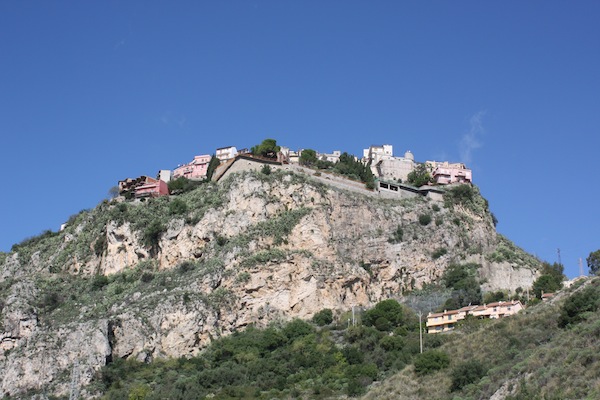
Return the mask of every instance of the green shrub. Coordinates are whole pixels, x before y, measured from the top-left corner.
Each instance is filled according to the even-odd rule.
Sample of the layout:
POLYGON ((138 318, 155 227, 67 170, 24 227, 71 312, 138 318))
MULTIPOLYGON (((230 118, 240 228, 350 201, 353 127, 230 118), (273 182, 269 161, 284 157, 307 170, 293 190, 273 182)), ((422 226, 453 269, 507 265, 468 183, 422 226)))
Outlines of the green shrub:
POLYGON ((60 306, 62 304, 63 300, 62 296, 55 290, 51 290, 45 293, 44 293, 38 305, 47 313, 49 313, 60 306))
POLYGON ((108 246, 107 238, 106 237, 106 233, 102 232, 94 243, 94 254, 99 257, 105 252, 108 246))
POLYGON ((439 350, 430 350, 418 355, 415 359, 414 363, 415 371, 418 375, 425 375, 435 371, 440 370, 447 367, 450 363, 450 359, 448 355, 444 352, 439 350))
POLYGON ((302 320, 298 319, 294 319, 283 327, 282 332, 288 339, 288 340, 292 341, 297 338, 311 334, 314 332, 314 328, 308 323, 302 320))
POLYGON ((184 177, 180 177, 170 181, 168 184, 169 193, 174 195, 186 193, 192 191, 197 188, 205 182, 203 181, 197 181, 188 179, 184 177))
POLYGON ((146 247, 155 249, 157 247, 160 240, 161 234, 165 231, 165 227, 159 220, 153 220, 146 228, 143 233, 142 242, 146 247))
POLYGON ((402 228, 399 224, 397 228, 392 234, 392 236, 388 241, 388 242, 393 243, 397 243, 402 242, 404 233, 402 228))
POLYGON ((472 360, 458 364, 455 368, 453 368, 450 375, 451 375, 452 382, 450 390, 453 392, 459 390, 468 385, 476 382, 486 374, 487 370, 483 364, 476 360, 472 360))
POLYGON ((154 278, 154 274, 150 272, 144 272, 140 277, 140 281, 147 283, 151 282, 154 278))
POLYGON ((597 311, 600 304, 600 295, 599 284, 595 282, 595 284, 585 288, 573 294, 566 300, 561 308, 560 314, 558 320, 558 326, 563 328, 583 321, 589 313, 597 311))
POLYGON ((183 261, 183 262, 177 265, 177 271, 182 274, 184 274, 191 271, 195 269, 196 265, 194 262, 188 261, 183 261))
POLYGON ((388 331, 400 325, 405 321, 404 316, 404 308, 396 300, 392 299, 384 300, 376 304, 375 307, 365 312, 362 319, 364 324, 367 326, 373 326, 381 331, 388 331))
POLYGON ((436 204, 434 204, 432 205, 432 209, 435 213, 436 212, 440 211, 440 207, 436 204))
POLYGON ((240 283, 244 283, 248 282, 251 278, 251 274, 245 271, 240 273, 239 273, 236 278, 236 282, 240 283))
POLYGON ((168 207, 168 211, 170 215, 181 215, 186 213, 188 208, 187 209, 187 204, 182 200, 178 198, 176 198, 170 202, 168 207))
POLYGON ((262 166, 261 171, 264 175, 270 175, 272 171, 271 167, 268 165, 266 164, 262 166))
POLYGON ((372 268, 371 270, 371 265, 370 263, 366 263, 362 261, 359 264, 361 268, 362 268, 371 276, 373 275, 372 268))
POLYGON ((323 326, 331 324, 333 321, 333 313, 331 309, 323 309, 315 314, 312 319, 313 322, 319 326, 323 326))
POLYGON ((432 257, 434 260, 448 253, 446 248, 439 248, 433 251, 435 252, 432 253, 432 257))
POLYGON ((430 223, 432 219, 430 215, 428 214, 420 214, 418 218, 420 224, 424 226, 428 225, 430 223))
POLYGON ((94 277, 91 284, 92 290, 99 290, 101 289, 109 283, 108 277, 105 277, 107 276, 100 274, 98 274, 94 276, 94 277))
POLYGON ((221 247, 225 245, 228 241, 226 237, 219 235, 216 236, 216 241, 217 245, 221 247))

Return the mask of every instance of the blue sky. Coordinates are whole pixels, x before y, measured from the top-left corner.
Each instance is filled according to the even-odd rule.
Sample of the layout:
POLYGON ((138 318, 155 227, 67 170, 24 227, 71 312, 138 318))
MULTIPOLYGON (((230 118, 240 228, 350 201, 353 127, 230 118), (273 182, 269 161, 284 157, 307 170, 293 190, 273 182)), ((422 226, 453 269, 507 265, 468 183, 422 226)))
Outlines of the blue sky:
POLYGON ((474 179, 499 220, 498 230, 524 249, 547 261, 556 262, 558 247, 568 276, 578 276, 578 260, 600 248, 597 231, 600 220, 596 175, 600 145, 600 13, 599 1, 515 1, 493 2, 469 1, 204 1, 0 2, 0 165, 4 179, 0 207, 0 251, 8 251, 12 244, 48 229, 56 230, 69 216, 99 203, 119 179, 156 173, 223 146, 250 147, 268 136, 292 148, 313 148, 327 153, 338 148, 358 155, 371 144, 393 143, 396 155, 410 149, 418 161, 434 160, 465 161, 473 170, 474 179))

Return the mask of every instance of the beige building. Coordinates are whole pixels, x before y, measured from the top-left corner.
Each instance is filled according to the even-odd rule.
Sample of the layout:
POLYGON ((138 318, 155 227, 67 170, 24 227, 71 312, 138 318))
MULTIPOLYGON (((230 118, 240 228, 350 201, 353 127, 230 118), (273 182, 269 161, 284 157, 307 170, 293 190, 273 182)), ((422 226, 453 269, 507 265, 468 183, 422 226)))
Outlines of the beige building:
POLYGON ((520 301, 514 300, 512 301, 502 301, 483 305, 469 306, 456 310, 445 311, 441 313, 429 313, 427 319, 426 325, 429 333, 437 333, 446 332, 454 329, 456 322, 462 320, 468 315, 481 319, 485 318, 498 319, 515 314, 524 308, 520 301))
POLYGON ((363 161, 365 164, 371 161, 371 165, 374 165, 385 159, 393 159, 393 146, 388 144, 384 145, 372 145, 367 149, 363 149, 363 161))
POLYGON ((382 180, 406 182, 408 178, 408 174, 414 170, 415 166, 414 155, 408 150, 404 155, 404 157, 393 157, 389 159, 383 159, 374 165, 375 175, 382 179, 382 180))

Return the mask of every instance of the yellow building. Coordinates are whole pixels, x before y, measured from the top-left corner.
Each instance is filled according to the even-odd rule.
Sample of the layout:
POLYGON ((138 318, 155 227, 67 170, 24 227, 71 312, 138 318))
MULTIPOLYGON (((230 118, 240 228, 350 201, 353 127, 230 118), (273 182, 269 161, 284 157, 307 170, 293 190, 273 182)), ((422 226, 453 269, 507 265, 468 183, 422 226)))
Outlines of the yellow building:
POLYGON ((456 310, 445 311, 441 313, 429 313, 427 319, 426 325, 429 333, 439 333, 448 331, 454 329, 455 323, 463 319, 469 314, 477 318, 489 318, 494 319, 501 318, 512 315, 524 308, 520 301, 515 300, 513 301, 503 301, 481 305, 469 306, 456 310))

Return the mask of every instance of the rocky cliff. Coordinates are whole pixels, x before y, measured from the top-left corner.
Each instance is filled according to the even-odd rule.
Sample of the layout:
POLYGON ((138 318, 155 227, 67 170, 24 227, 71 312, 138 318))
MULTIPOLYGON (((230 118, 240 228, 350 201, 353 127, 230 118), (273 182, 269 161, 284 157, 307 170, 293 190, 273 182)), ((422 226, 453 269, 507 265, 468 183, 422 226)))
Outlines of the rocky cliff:
POLYGON ((190 193, 140 202, 105 201, 96 208, 73 216, 63 232, 45 234, 16 245, 11 253, 0 254, 0 305, 2 309, 0 333, 0 394, 17 395, 28 392, 64 394, 89 383, 98 369, 117 357, 150 361, 156 357, 194 356, 213 339, 252 324, 262 326, 279 319, 308 318, 325 307, 341 312, 358 305, 366 307, 388 297, 402 298, 402 294, 439 280, 448 264, 468 262, 480 263, 479 275, 484 290, 526 288, 535 279, 539 262, 496 233, 486 202, 472 186, 450 189, 441 203, 420 197, 405 199, 388 199, 341 190, 312 179, 308 174, 279 171, 266 175, 256 171, 234 174, 219 183, 205 184, 190 193))

